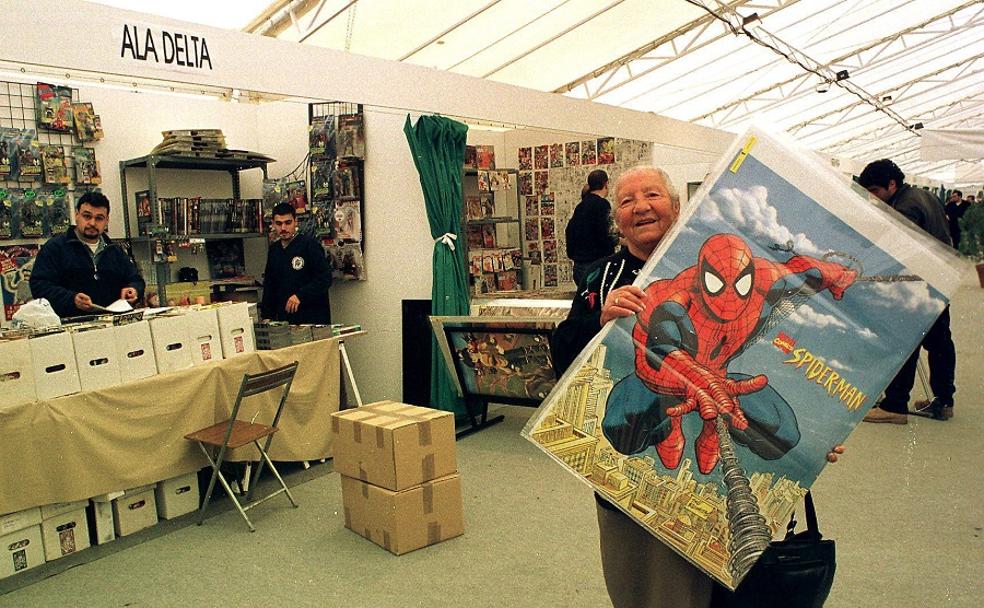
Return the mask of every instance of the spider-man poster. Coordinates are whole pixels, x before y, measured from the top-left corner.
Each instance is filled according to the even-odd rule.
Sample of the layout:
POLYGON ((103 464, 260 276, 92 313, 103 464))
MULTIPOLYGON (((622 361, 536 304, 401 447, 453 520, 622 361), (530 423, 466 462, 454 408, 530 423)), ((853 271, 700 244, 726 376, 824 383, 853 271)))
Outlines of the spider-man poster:
POLYGON ((785 139, 752 130, 726 154, 640 272, 635 284, 647 294, 644 312, 608 324, 575 361, 525 429, 523 434, 663 541, 728 588, 735 588, 774 534, 784 530, 790 514, 825 465, 827 451, 844 440, 869 409, 945 306, 960 277, 954 258, 940 246, 850 187, 847 178, 785 139))

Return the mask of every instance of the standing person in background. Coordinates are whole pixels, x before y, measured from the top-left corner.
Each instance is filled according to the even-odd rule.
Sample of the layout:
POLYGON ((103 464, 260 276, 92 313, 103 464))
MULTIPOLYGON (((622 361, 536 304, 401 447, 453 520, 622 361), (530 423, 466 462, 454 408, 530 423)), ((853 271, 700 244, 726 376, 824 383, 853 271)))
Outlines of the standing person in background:
POLYGON ((945 214, 948 221, 949 232, 952 239, 954 248, 959 249, 960 233, 959 221, 963 216, 968 206, 967 202, 963 200, 963 196, 961 190, 953 190, 945 207, 945 214))
MULTIPOLYGON (((869 163, 861 173, 858 180, 860 185, 945 245, 951 245, 946 219, 937 198, 928 192, 904 183, 904 174, 892 160, 884 159, 869 163)), ((934 395, 933 399, 916 405, 916 409, 929 411, 934 419, 945 420, 953 417, 955 362, 955 349, 950 330, 949 306, 947 306, 923 338, 921 347, 927 349, 930 372, 930 385, 934 395)), ((915 377, 920 350, 918 346, 886 389, 883 398, 864 418, 864 422, 907 424, 908 404, 915 377)))
POLYGON ((577 286, 581 285, 588 267, 596 261, 612 255, 618 240, 611 234, 611 205, 605 198, 608 194, 608 176, 605 171, 598 169, 589 173, 586 183, 582 190, 582 197, 565 229, 567 255, 573 262, 573 277, 577 286))
POLYGON ((331 323, 329 295, 329 288, 332 283, 332 271, 321 244, 312 237, 297 233, 296 211, 290 203, 279 203, 272 211, 272 230, 279 238, 269 246, 263 284, 262 314, 264 318, 298 324, 306 323, 327 324, 331 323))

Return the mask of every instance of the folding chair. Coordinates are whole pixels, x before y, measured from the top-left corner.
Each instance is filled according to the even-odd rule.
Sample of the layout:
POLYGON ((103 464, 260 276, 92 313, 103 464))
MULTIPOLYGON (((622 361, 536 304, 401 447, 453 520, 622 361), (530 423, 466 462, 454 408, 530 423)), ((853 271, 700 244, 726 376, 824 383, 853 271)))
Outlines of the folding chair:
POLYGON ((217 478, 252 532, 256 530, 247 515, 246 511, 282 493, 286 494, 294 508, 298 506, 279 473, 274 466, 267 453, 287 398, 298 365, 296 361, 289 365, 259 374, 245 374, 229 419, 186 435, 186 439, 197 442, 214 470, 200 510, 198 525, 202 525, 217 478), (243 506, 220 471, 227 450, 242 447, 253 442, 262 457, 253 474, 250 493, 246 498, 247 504, 243 506), (283 387, 276 413, 270 426, 237 420, 237 416, 244 398, 283 387), (258 480, 264 463, 268 465, 282 487, 270 494, 254 501, 249 501, 258 480), (213 460, 209 447, 218 449, 217 456, 213 460), (263 447, 259 441, 265 437, 266 441, 263 447))

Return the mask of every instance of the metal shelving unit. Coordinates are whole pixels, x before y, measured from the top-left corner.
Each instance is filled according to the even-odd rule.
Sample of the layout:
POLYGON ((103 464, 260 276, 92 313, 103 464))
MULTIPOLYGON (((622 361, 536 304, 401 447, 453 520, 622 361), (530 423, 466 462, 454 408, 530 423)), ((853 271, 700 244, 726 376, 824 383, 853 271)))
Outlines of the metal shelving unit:
MULTIPOLYGON (((157 170, 202 170, 227 172, 230 177, 233 199, 240 200, 240 172, 245 170, 260 169, 263 175, 263 180, 267 179, 267 165, 272 160, 264 159, 223 158, 179 155, 158 155, 152 154, 119 162, 120 178, 126 239, 133 243, 147 243, 151 246, 150 259, 154 258, 153 253, 154 243, 179 242, 194 239, 210 240, 240 238, 249 238, 265 236, 259 233, 230 233, 183 235, 169 235, 163 226, 152 224, 148 227, 154 236, 137 236, 132 234, 130 219, 130 202, 128 194, 127 173, 128 169, 145 169, 148 173, 148 188, 153 218, 160 218, 160 206, 157 190, 157 170)), ((166 302, 166 285, 169 281, 168 266, 170 262, 154 260, 155 272, 160 302, 166 302)))
MULTIPOLYGON (((468 245, 467 234, 467 226, 495 225, 497 246, 493 249, 505 251, 510 250, 518 250, 525 256, 523 245, 523 229, 520 211, 520 200, 518 183, 514 183, 510 190, 500 190, 488 192, 493 195, 494 204, 499 205, 495 192, 513 193, 515 197, 515 212, 507 215, 497 215, 479 219, 467 219, 466 201, 463 201, 462 218, 466 265, 469 260, 469 253, 473 248, 468 245), (500 235, 499 228, 504 228, 508 236, 509 230, 509 225, 515 225, 515 232, 516 244, 503 246, 499 244, 500 235)), ((510 270, 516 272, 518 289, 512 290, 498 290, 488 293, 511 293, 521 291, 524 284, 524 267, 520 265, 510 270)), ((467 197, 464 186, 468 181, 474 181, 476 191, 479 170, 469 168, 463 171, 463 196, 467 197)), ((480 282, 484 279, 481 275, 477 276, 469 272, 470 282, 480 282)), ((518 170, 504 168, 497 171, 505 171, 515 178, 518 174, 518 170)))

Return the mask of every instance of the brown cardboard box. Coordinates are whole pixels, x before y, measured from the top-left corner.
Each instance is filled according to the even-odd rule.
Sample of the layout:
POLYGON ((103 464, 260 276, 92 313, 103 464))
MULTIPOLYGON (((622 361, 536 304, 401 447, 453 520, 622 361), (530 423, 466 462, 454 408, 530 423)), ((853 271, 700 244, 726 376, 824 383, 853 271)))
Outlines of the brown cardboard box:
POLYGON ((454 418, 451 413, 389 401, 382 401, 358 408, 337 412, 332 415, 332 429, 334 444, 334 470, 345 476, 363 480, 377 486, 396 491, 417 486, 424 482, 457 472, 454 424, 454 418))
POLYGON ((345 476, 341 476, 344 513, 346 527, 397 555, 402 554, 464 534, 460 476, 456 473, 401 491, 393 491, 345 476))

